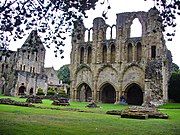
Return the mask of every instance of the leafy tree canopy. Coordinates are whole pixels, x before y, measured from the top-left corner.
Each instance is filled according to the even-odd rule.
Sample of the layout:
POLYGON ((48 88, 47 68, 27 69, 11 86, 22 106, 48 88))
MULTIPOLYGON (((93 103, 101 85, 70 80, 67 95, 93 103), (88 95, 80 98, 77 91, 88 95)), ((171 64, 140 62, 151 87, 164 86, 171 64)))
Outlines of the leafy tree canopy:
POLYGON ((70 73, 69 64, 65 64, 67 65, 63 65, 57 72, 58 74, 58 78, 63 81, 63 83, 71 84, 70 83, 70 73))
MULTIPOLYGON (((0 49, 7 49, 7 48, 11 39, 15 41, 22 38, 26 35, 27 30, 35 29, 39 32, 43 34, 42 39, 47 48, 50 48, 51 45, 54 45, 56 49, 54 50, 55 56, 63 54, 63 49, 61 49, 61 46, 64 46, 63 40, 66 40, 65 33, 69 33, 70 36, 73 28, 78 26, 78 22, 82 22, 83 18, 87 18, 86 11, 91 9, 95 9, 96 3, 97 5, 98 0, 0 0, 0 16, 1 20, 0 25, 0 49)), ((180 0, 153 0, 157 8, 160 12, 161 20, 160 20, 163 24, 162 30, 165 31, 167 27, 176 27, 175 18, 176 20, 176 14, 180 15, 180 0)), ((109 0, 99 0, 101 4, 106 4, 107 8, 102 12, 102 16, 107 20, 107 11, 111 8, 109 4, 109 0)), ((175 33, 175 29, 172 33, 167 32, 167 36, 173 37, 175 33)), ((173 40, 170 37, 169 40, 173 40)))
POLYGON ((179 66, 177 64, 173 63, 172 64, 172 71, 175 72, 179 72, 179 66))

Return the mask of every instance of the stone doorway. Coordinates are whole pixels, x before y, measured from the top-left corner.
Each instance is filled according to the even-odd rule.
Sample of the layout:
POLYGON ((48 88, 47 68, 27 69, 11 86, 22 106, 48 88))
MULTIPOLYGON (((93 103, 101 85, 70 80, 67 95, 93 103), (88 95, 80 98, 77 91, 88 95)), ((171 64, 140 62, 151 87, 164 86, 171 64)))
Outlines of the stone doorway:
POLYGON ((77 90, 77 101, 86 102, 90 102, 92 99, 92 91, 88 84, 84 83, 80 85, 77 90))
POLYGON ((26 87, 24 86, 20 86, 19 89, 18 95, 25 95, 26 87))
POLYGON ((127 88, 125 92, 126 102, 130 105, 142 105, 143 101, 143 94, 142 90, 139 85, 138 85, 134 83, 135 84, 132 84, 127 88))
POLYGON ((33 95, 33 88, 31 88, 29 92, 30 95, 33 95))
POLYGON ((108 84, 103 85, 101 89, 101 102, 104 103, 115 103, 116 99, 116 93, 114 88, 111 84, 107 83, 108 84))

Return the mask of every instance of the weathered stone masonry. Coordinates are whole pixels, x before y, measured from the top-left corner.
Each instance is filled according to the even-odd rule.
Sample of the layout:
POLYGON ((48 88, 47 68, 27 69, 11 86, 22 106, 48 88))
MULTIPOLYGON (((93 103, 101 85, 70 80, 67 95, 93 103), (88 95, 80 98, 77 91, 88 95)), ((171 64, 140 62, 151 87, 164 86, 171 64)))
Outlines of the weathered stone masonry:
POLYGON ((161 28, 161 24, 159 20, 158 12, 154 7, 147 12, 130 12, 117 14, 116 25, 111 26, 107 25, 101 17, 93 19, 93 27, 90 29, 86 29, 82 23, 74 32, 72 40, 71 63, 71 99, 75 101, 88 101, 92 99, 97 102, 114 103, 119 101, 121 95, 124 95, 128 104, 142 105, 146 98, 151 98, 151 100, 162 100, 166 102, 168 99, 167 94, 168 82, 170 75, 171 53, 166 47, 161 28), (132 23, 135 18, 138 18, 142 26, 142 37, 130 37, 131 27, 132 23), (88 41, 85 41, 85 33, 88 33, 88 41), (114 29, 117 37, 113 38, 113 31, 114 29), (110 34, 110 39, 106 38, 107 34, 110 34), (110 33, 107 32, 109 28, 110 33))

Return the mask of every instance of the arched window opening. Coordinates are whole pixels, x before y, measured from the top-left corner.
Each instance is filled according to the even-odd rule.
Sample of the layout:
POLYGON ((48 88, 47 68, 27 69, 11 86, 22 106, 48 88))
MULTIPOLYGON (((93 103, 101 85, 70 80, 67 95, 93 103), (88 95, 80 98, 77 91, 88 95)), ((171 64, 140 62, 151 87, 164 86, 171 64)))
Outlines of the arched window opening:
POLYGON ((92 41, 93 41, 93 30, 91 28, 89 31, 89 40, 92 41))
POLYGON ((111 45, 111 63, 115 63, 115 45, 113 45, 115 44, 111 45))
POLYGON ((22 63, 20 66, 20 70, 22 70, 22 63))
POLYGON ((6 67, 6 71, 8 71, 8 67, 9 67, 7 63, 6 67))
POLYGON ((105 44, 103 47, 102 62, 102 63, 106 63, 107 61, 107 48, 105 44))
POLYGON ((32 72, 32 67, 30 67, 30 72, 32 72))
POLYGON ((115 24, 112 28, 112 39, 116 39, 116 27, 115 24))
POLYGON ((84 63, 84 49, 85 48, 81 47, 80 52, 80 64, 84 63))
POLYGON ((35 67, 33 67, 33 73, 35 73, 35 67))
POLYGON ((23 69, 25 72, 25 66, 24 64, 23 69))
POLYGON ((130 37, 141 37, 142 35, 142 25, 139 20, 140 19, 136 18, 133 20, 130 30, 131 28, 130 33, 130 37))
POLYGON ((2 69, 1 71, 3 74, 4 70, 4 64, 2 64, 2 69))
POLYGON ((85 40, 84 38, 85 42, 88 42, 89 40, 88 41, 89 37, 89 31, 87 29, 85 32, 85 40))
POLYGON ((111 28, 109 27, 107 27, 106 32, 106 37, 107 41, 109 39, 111 39, 111 28))
POLYGON ((30 95, 33 95, 33 88, 31 88, 29 92, 30 95))
POLYGON ((128 55, 127 53, 128 56, 127 61, 130 62, 132 61, 132 44, 130 42, 128 45, 128 55))
POLYGON ((140 62, 141 60, 142 47, 141 43, 139 41, 137 44, 137 61, 140 62))
POLYGON ((92 54, 92 50, 91 47, 88 47, 88 55, 87 62, 88 64, 91 63, 92 54))
POLYGON ((156 46, 151 46, 151 58, 155 59, 156 57, 156 46))

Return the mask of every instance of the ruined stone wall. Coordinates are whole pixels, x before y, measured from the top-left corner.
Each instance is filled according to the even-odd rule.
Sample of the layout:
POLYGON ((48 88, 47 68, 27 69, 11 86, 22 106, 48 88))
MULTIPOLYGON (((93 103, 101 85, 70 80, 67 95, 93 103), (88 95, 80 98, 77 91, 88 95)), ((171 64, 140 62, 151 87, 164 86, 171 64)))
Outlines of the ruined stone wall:
MULTIPOLYGON (((136 99, 138 100, 137 104, 142 104, 141 102, 145 100, 148 95, 153 100, 159 99, 167 101, 167 86, 170 75, 170 71, 168 66, 171 62, 171 57, 167 58, 167 50, 163 36, 159 19, 158 12, 154 7, 147 12, 130 12, 117 14, 116 25, 108 26, 102 18, 95 18, 93 21, 93 27, 89 29, 86 29, 82 23, 74 32, 72 40, 71 63, 70 67, 71 69, 71 98, 74 100, 79 101, 79 97, 87 98, 87 91, 91 88, 92 99, 99 102, 105 101, 110 102, 118 102, 121 95, 125 95, 129 99, 129 103, 135 102, 136 98, 133 99, 133 94, 138 97, 138 93, 142 95, 142 99, 136 99), (137 17, 142 27, 142 33, 141 37, 130 37, 132 21, 137 17), (110 31, 110 38, 107 40, 108 28, 110 31), (116 36, 114 38, 112 34, 115 27, 116 36), (91 42, 89 33, 92 29, 92 40, 91 42), (108 94, 112 94, 113 97, 108 97, 108 94), (85 41, 85 37, 89 37, 87 41, 85 41), (85 36, 87 30, 89 35, 85 36), (107 98, 103 97, 107 95, 107 98)), ((86 99, 82 99, 84 102, 86 99)))

